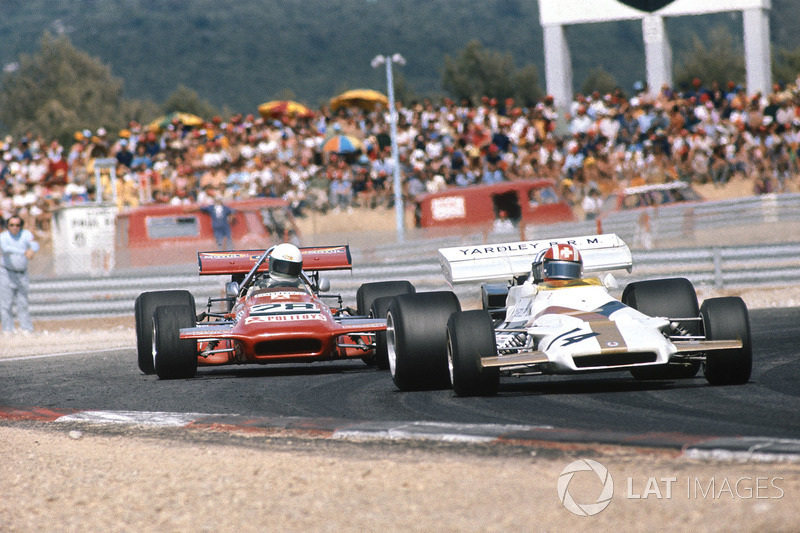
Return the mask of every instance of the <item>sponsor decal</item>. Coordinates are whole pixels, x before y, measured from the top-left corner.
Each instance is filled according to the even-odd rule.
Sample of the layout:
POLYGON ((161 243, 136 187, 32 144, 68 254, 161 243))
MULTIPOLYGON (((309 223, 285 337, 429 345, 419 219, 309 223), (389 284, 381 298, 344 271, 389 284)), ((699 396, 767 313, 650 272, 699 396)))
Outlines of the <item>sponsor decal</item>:
POLYGON ((203 252, 202 255, 203 258, 212 259, 233 259, 245 257, 249 257, 245 254, 234 253, 226 252, 203 252))
POLYGON ((465 202, 464 197, 456 196, 449 197, 437 198, 431 201, 431 208, 432 218, 435 220, 444 220, 458 218, 466 218, 466 213, 465 202))
POLYGON ((290 299, 297 296, 303 293, 294 292, 283 291, 279 292, 271 292, 263 294, 259 294, 258 297, 259 300, 266 299, 285 300, 290 299))
POLYGON ((305 249, 301 249, 302 254, 305 255, 329 254, 333 254, 342 253, 345 248, 343 247, 330 247, 332 248, 316 249, 309 250, 305 249))
POLYGON ((251 316, 245 319, 244 323, 247 324, 255 323, 276 322, 311 321, 324 321, 325 317, 321 314, 312 314, 307 313, 303 314, 284 314, 260 316, 251 316))
POLYGON ((571 244, 580 248, 585 248, 600 244, 600 237, 591 237, 579 240, 571 239, 561 241, 556 241, 544 242, 540 241, 534 242, 533 241, 512 243, 500 245, 488 246, 479 246, 459 249, 457 250, 465 256, 501 254, 523 251, 536 251, 539 246, 544 244, 544 248, 560 244, 571 244))

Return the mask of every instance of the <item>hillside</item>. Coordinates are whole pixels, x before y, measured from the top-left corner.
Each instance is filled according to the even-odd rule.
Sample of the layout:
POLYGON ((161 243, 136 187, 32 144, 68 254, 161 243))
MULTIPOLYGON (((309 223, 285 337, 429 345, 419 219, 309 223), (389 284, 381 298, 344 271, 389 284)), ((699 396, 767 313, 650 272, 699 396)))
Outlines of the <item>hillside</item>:
MULTIPOLYGON (((227 106, 235 111, 252 111, 261 101, 290 96, 315 106, 342 90, 364 86, 385 89, 384 71, 370 67, 370 59, 378 54, 402 53, 408 63, 396 71, 398 79, 419 95, 440 95, 441 70, 445 55, 456 56, 470 40, 479 39, 486 48, 511 54, 519 67, 532 63, 538 68, 540 84, 544 88, 544 65, 542 35, 536 0, 281 0, 77 0, 3 0, 0 5, 0 64, 9 69, 22 55, 37 51, 42 33, 66 34, 74 45, 110 66, 114 75, 124 80, 125 97, 162 102, 179 84, 190 88, 217 107, 227 106)), ((610 72, 624 88, 645 77, 641 27, 637 21, 583 26, 570 34, 576 86, 597 66, 610 72)), ((667 25, 676 61, 695 35, 705 36, 710 28, 723 25, 734 35, 741 35, 741 14, 731 13, 722 15, 668 19, 667 25)), ((792 27, 800 17, 800 1, 772 0, 771 29, 775 45, 791 50, 800 46, 800 36, 792 27)))

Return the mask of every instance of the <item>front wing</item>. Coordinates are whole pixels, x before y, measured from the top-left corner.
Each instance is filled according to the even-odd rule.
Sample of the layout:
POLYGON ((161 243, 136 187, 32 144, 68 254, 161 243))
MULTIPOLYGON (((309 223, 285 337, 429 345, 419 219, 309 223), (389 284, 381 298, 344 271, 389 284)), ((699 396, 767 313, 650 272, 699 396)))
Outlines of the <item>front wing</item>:
MULTIPOLYGON (((498 367, 502 368, 535 366, 551 362, 546 352, 537 350, 490 357, 481 358, 481 367, 486 368, 498 367)), ((692 340, 688 341, 673 341, 677 354, 690 354, 721 350, 739 349, 744 346, 741 340, 692 340)), ((609 366, 605 369, 614 369, 614 366, 609 366)), ((595 366, 592 370, 599 370, 595 366)))
MULTIPOLYGON (((359 318, 340 318, 336 320, 336 326, 329 331, 329 335, 335 337, 346 335, 367 334, 386 330, 386 319, 359 318)), ((234 325, 202 325, 189 328, 184 328, 180 329, 180 339, 194 339, 200 341, 223 340, 242 340, 242 335, 236 332, 234 325)))

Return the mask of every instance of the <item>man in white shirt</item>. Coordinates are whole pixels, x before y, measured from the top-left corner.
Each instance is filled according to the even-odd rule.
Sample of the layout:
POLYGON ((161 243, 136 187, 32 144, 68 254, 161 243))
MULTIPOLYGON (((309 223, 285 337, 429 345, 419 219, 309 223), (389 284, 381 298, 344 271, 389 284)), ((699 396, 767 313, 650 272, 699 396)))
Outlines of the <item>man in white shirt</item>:
POLYGON ((15 328, 13 311, 15 307, 21 330, 25 333, 33 332, 33 325, 29 310, 29 287, 28 262, 39 249, 39 245, 30 231, 23 228, 24 222, 21 217, 14 215, 7 220, 7 229, 0 234, 0 320, 2 324, 2 331, 4 335, 13 333, 15 328))

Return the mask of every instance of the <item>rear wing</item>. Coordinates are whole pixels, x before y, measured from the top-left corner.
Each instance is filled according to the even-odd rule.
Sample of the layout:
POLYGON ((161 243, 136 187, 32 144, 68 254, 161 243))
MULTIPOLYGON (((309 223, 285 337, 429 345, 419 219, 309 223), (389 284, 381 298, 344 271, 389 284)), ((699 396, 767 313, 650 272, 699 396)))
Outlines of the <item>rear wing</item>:
POLYGON ((628 246, 615 234, 600 235, 515 242, 502 244, 466 246, 439 249, 438 254, 445 277, 450 284, 480 281, 510 281, 515 277, 531 273, 531 264, 539 252, 554 244, 565 243, 574 245, 581 253, 583 260, 583 269, 586 273, 624 269, 630 272, 632 267, 632 257, 628 246))
MULTIPOLYGON (((265 250, 244 250, 227 252, 220 251, 210 252, 198 252, 199 275, 247 274, 253 267, 258 259, 264 254, 265 250)), ((352 270, 352 260, 348 244, 339 246, 315 247, 300 248, 303 260, 303 270, 308 272, 313 271, 340 270, 352 270)), ((268 271, 268 262, 264 261, 258 271, 268 271)))

